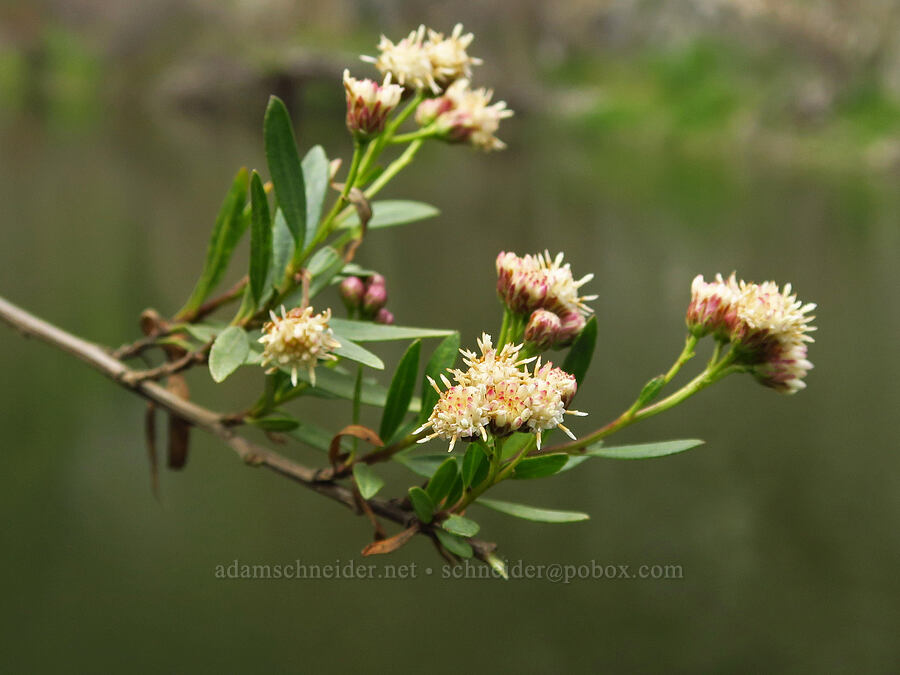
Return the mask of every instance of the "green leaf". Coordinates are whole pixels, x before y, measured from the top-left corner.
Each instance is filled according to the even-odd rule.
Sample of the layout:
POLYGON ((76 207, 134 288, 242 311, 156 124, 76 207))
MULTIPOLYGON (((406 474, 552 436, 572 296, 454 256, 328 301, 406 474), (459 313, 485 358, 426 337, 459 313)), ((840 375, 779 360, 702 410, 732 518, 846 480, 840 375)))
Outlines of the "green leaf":
POLYGON ((704 444, 704 440, 694 439, 687 439, 664 442, 638 444, 606 447, 602 446, 589 446, 583 454, 588 456, 618 459, 641 459, 665 456, 682 452, 704 444))
MULTIPOLYGON (((328 246, 320 249, 313 255, 308 264, 307 269, 311 276, 310 287, 309 291, 310 297, 315 297, 322 289, 326 288, 334 276, 340 271, 344 264, 343 259, 334 248, 328 246)), ((298 294, 303 292, 298 289, 298 294)), ((300 304, 299 301, 293 304, 300 304)))
POLYGON ((472 558, 473 552, 470 544, 458 536, 445 531, 441 529, 435 529, 434 532, 440 542, 447 551, 463 558, 472 558))
MULTIPOLYGON (((309 423, 303 422, 294 429, 289 431, 287 435, 313 448, 327 453, 329 449, 334 433, 325 429, 309 423)), ((341 444, 342 449, 349 450, 351 446, 350 440, 342 437, 341 444)))
POLYGON ((439 398, 438 394, 430 384, 427 377, 431 378, 438 382, 440 374, 453 366, 456 360, 460 344, 460 333, 454 332, 443 340, 434 351, 425 368, 425 376, 422 387, 422 405, 418 421, 420 426, 427 420, 439 398))
POLYGON ((468 518, 454 514, 450 514, 441 524, 441 527, 448 532, 464 537, 470 537, 476 535, 481 527, 476 522, 468 518))
POLYGON ((292 257, 295 247, 295 242, 285 220, 283 212, 280 208, 276 210, 272 228, 272 253, 270 266, 266 281, 266 289, 270 290, 281 283, 285 276, 287 267, 292 257))
POLYGON ((440 504, 442 500, 446 497, 452 488, 458 474, 458 463, 454 457, 449 457, 439 466, 426 487, 426 491, 435 505, 440 504))
POLYGON ((498 500, 481 498, 474 502, 505 514, 537 522, 556 523, 576 522, 588 519, 590 515, 580 512, 554 510, 541 508, 498 500))
POLYGON ((236 326, 230 326, 219 334, 212 346, 209 357, 209 370, 214 381, 221 382, 244 363, 249 351, 249 344, 247 335, 243 328, 236 326))
POLYGON ((563 363, 562 368, 565 372, 572 374, 576 379, 579 388, 581 388, 586 374, 590 365, 595 348, 598 330, 596 316, 592 316, 587 322, 583 330, 570 349, 563 363))
MULTIPOLYGON (((376 229, 405 224, 433 217, 441 213, 438 209, 430 205, 421 202, 404 200, 384 200, 380 201, 372 201, 371 206, 373 215, 367 226, 368 229, 376 229)), ((360 226, 360 222, 357 214, 353 213, 341 226, 342 230, 360 226)))
POLYGON ((248 171, 242 167, 235 177, 217 216, 209 242, 203 270, 187 302, 177 314, 182 317, 190 315, 199 308, 208 295, 222 279, 233 252, 245 230, 249 221, 244 215, 244 206, 246 201, 249 179, 248 171))
MULTIPOLYGON (((316 371, 316 386, 310 389, 310 393, 315 395, 353 400, 356 376, 327 367, 318 367, 316 371)), ((371 379, 363 378, 360 400, 363 404, 382 408, 386 403, 387 389, 371 379)), ((308 373, 304 370, 300 370, 297 377, 304 382, 309 383, 308 373)), ((411 408, 415 408, 418 404, 414 398, 411 408)))
POLYGON ((320 145, 316 145, 307 152, 301 163, 305 187, 306 211, 306 232, 304 245, 309 246, 316 233, 322 213, 323 205, 327 192, 329 181, 329 163, 325 151, 320 145))
POLYGON ((362 364, 380 370, 384 369, 384 364, 381 359, 371 352, 347 339, 342 336, 335 334, 334 338, 340 343, 340 347, 334 349, 333 352, 339 356, 362 364))
POLYGON ((517 432, 503 440, 502 449, 502 459, 507 459, 516 455, 524 448, 528 445, 535 442, 535 434, 521 432, 517 432))
POLYGON ((374 496, 384 485, 384 481, 365 463, 355 463, 353 466, 353 475, 362 497, 367 500, 374 496))
POLYGON ((171 327, 173 332, 184 331, 200 342, 206 343, 211 341, 220 333, 227 328, 227 324, 211 322, 205 322, 203 323, 195 323, 177 324, 171 327))
POLYGON ((334 318, 329 322, 333 330, 348 338, 357 342, 373 342, 451 336, 455 331, 377 324, 370 322, 334 318))
POLYGON ((289 229, 296 243, 300 245, 305 241, 306 217, 305 191, 301 163, 289 114, 284 104, 278 97, 272 96, 269 101, 264 120, 264 141, 266 158, 277 200, 289 229))
POLYGON ((421 348, 421 342, 417 340, 410 345, 401 359, 393 376, 382 417, 379 436, 388 444, 402 423, 409 409, 416 384, 418 372, 421 348))
POLYGON ((590 459, 590 456, 580 455, 569 455, 566 463, 561 468, 558 473, 560 473, 571 470, 589 459, 590 459))
POLYGON ((253 171, 251 179, 251 228, 249 282, 252 295, 257 307, 261 304, 269 271, 272 254, 273 229, 269 211, 268 199, 258 173, 253 171))
POLYGON ((425 524, 430 523, 433 517, 434 505, 431 499, 425 491, 419 487, 412 487, 408 489, 408 494, 415 513, 418 519, 425 524))
POLYGON ((448 459, 446 453, 442 454, 412 456, 405 453, 399 453, 393 456, 393 459, 415 473, 426 478, 431 478, 439 467, 448 459))
POLYGON ((268 431, 281 432, 291 431, 297 429, 300 425, 299 421, 283 413, 276 413, 257 418, 251 417, 246 418, 246 422, 261 429, 268 431))
POLYGON ((462 477, 464 486, 467 487, 480 484, 484 477, 479 480, 480 473, 486 475, 489 467, 487 457, 482 447, 477 443, 470 443, 464 455, 462 467, 462 477))
POLYGON ((527 457, 520 462, 515 468, 513 478, 518 479, 530 479, 546 477, 558 473, 568 461, 568 455, 561 453, 550 454, 533 457, 527 457))

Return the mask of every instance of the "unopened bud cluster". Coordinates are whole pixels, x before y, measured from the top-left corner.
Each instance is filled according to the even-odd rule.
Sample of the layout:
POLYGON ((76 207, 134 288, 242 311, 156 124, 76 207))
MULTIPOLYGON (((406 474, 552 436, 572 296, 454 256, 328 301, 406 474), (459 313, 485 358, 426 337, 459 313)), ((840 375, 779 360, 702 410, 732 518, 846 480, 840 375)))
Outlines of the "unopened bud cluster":
POLYGON ((450 370, 456 385, 443 374, 440 378, 446 389, 442 391, 436 382, 429 377, 432 387, 441 395, 427 422, 413 433, 431 429, 431 433, 418 441, 422 443, 439 436, 450 441, 450 451, 459 439, 501 437, 517 431, 535 433, 538 449, 541 444, 541 435, 544 430, 559 428, 574 439, 574 435, 562 422, 565 414, 581 416, 587 414, 567 409, 577 389, 576 378, 550 363, 541 365, 539 358, 530 373, 525 366, 537 358, 519 359, 520 345, 505 344, 499 351, 494 348, 490 336, 484 333, 478 343, 481 354, 460 349, 467 370, 450 370))
POLYGON ((529 316, 525 331, 525 340, 538 349, 559 348, 571 345, 584 328, 587 317, 592 311, 585 303, 596 299, 596 295, 579 296, 579 288, 594 277, 590 274, 576 281, 568 263, 563 264, 563 254, 559 253, 554 259, 547 252, 520 257, 510 252, 500 252, 496 261, 498 280, 497 288, 500 298, 509 309, 517 314, 529 316))
POLYGON ((394 323, 394 315, 385 307, 388 297, 385 278, 379 274, 374 274, 364 279, 356 276, 346 277, 340 284, 340 292, 341 298, 351 315, 358 313, 362 318, 372 320, 378 323, 389 325, 394 323))
POLYGON ((691 300, 686 315, 686 323, 692 334, 699 338, 711 334, 721 341, 732 343, 739 363, 748 366, 758 381, 783 393, 794 393, 806 386, 803 379, 813 366, 807 358, 807 343, 814 341, 808 334, 816 329, 810 323, 815 317, 808 315, 817 306, 812 303, 802 304, 791 291, 791 284, 786 284, 782 290, 773 280, 760 284, 738 281, 734 273, 727 279, 718 274, 713 282, 706 282, 700 274, 693 280, 691 300))
POLYGON ((403 87, 391 83, 391 73, 386 74, 382 85, 370 79, 358 80, 350 76, 346 69, 343 74, 343 82, 345 90, 347 106, 346 123, 350 132, 361 138, 367 138, 379 134, 384 128, 386 119, 399 103, 403 92, 403 87))

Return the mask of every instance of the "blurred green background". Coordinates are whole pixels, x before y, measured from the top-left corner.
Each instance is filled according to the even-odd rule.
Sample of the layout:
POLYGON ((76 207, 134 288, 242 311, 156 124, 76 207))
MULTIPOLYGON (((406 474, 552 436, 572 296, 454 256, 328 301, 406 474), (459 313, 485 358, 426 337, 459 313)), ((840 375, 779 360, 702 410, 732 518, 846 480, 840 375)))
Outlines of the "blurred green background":
MULTIPOLYGON (((390 306, 400 323, 460 328, 465 344, 500 325, 493 264, 497 251, 564 250, 578 275, 593 271, 600 336, 595 365, 577 405, 592 416, 573 425, 581 433, 617 415, 647 378, 665 369, 680 349, 691 278, 736 269, 745 279, 791 281, 803 300, 820 303, 808 390, 785 398, 744 377, 728 379, 672 412, 619 434, 623 442, 700 436, 708 444, 687 454, 643 462, 594 461, 559 477, 501 487, 497 496, 592 513, 587 523, 542 526, 480 510, 483 531, 513 563, 681 564, 685 578, 675 581, 459 581, 440 579, 440 561, 427 541, 414 541, 385 563, 417 562, 420 578, 404 581, 224 581, 213 578, 216 564, 356 561, 370 534, 366 521, 270 473, 248 469, 216 441, 196 433, 187 469, 163 474, 161 504, 151 497, 142 433, 143 403, 64 355, 0 329, 0 418, 3 446, 0 665, 5 672, 405 671, 578 672, 894 672, 900 657, 900 458, 897 453, 898 211, 900 204, 900 2, 880 1, 506 2, 267 2, 48 0, 0 4, 0 294, 81 335, 114 346, 134 338, 141 309, 177 310, 194 282, 214 215, 237 166, 263 168, 261 121, 269 92, 289 102, 302 148, 322 142, 331 157, 348 156, 339 73, 348 63, 357 77, 371 72, 355 55, 372 52, 381 31, 396 39, 421 21, 446 32, 458 20, 477 33, 471 52, 486 59, 475 77, 518 112, 500 128, 509 150, 488 156, 435 144, 384 195, 436 203, 440 218, 372 236, 358 260, 388 276, 390 306)), ((215 390, 201 372, 190 380, 196 397, 222 409, 248 404, 261 374, 247 371, 215 390)), ((333 429, 347 421, 349 405, 312 403, 309 409, 333 429)), ((283 451, 305 463, 322 461, 314 451, 291 445, 283 451)), ((405 486, 410 475, 392 466, 390 486, 405 486)))

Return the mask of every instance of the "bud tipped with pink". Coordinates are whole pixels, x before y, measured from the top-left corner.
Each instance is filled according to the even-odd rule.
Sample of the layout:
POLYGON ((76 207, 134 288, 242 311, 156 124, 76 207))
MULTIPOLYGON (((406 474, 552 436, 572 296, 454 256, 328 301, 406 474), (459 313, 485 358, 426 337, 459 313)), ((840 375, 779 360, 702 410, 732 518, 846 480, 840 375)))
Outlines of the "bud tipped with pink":
POLYGON ((340 296, 347 310, 352 313, 360 308, 365 291, 365 284, 359 277, 351 276, 344 279, 341 283, 339 289, 340 296))
POLYGON ((586 324, 586 320, 584 316, 580 311, 574 310, 570 310, 560 316, 561 326, 558 335, 557 341, 553 347, 557 348, 567 347, 573 344, 584 329, 586 324))
POLYGON ((740 295, 740 290, 734 272, 727 280, 723 280, 721 274, 717 274, 715 280, 709 283, 705 282, 703 276, 699 275, 693 280, 691 290, 691 299, 686 316, 686 323, 693 336, 700 337, 711 334, 722 340, 728 339, 736 322, 736 304, 740 295))
POLYGON ((395 318, 392 312, 391 312, 385 308, 380 308, 374 318, 375 323, 386 325, 390 325, 394 324, 395 318))
POLYGON ((375 317, 379 311, 386 305, 388 299, 386 286, 382 284, 368 284, 362 301, 362 310, 365 315, 369 317, 375 317))
POLYGON ((399 103, 403 92, 403 87, 391 83, 391 73, 386 74, 383 85, 369 79, 359 80, 349 76, 349 70, 344 70, 343 81, 346 94, 347 108, 346 123, 348 128, 354 135, 366 138, 379 134, 384 128, 387 117, 399 103))
POLYGON ((552 312, 538 308, 532 313, 526 326, 524 334, 524 340, 538 350, 543 351, 555 346, 558 341, 562 324, 559 317, 552 312))

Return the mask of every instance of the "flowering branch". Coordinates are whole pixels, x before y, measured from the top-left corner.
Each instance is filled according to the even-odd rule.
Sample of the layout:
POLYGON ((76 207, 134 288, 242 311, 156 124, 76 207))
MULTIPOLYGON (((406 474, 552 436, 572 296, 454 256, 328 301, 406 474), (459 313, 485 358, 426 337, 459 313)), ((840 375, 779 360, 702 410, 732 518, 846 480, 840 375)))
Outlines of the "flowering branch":
MULTIPOLYGON (((18 331, 25 337, 34 337, 75 357, 115 382, 198 428, 218 437, 227 445, 249 466, 261 466, 290 479, 317 493, 340 503, 354 511, 358 511, 358 504, 352 490, 323 478, 320 472, 289 459, 269 449, 255 444, 236 434, 228 422, 228 417, 174 395, 162 385, 149 380, 138 380, 132 376, 134 372, 99 345, 88 342, 36 316, 0 297, 0 319, 18 331)), ((372 513, 406 527, 414 521, 414 512, 393 501, 370 499, 364 501, 372 513)), ((492 543, 479 540, 470 540, 475 556, 488 563, 496 546, 492 543)), ((420 533, 433 536, 426 527, 420 533)))

